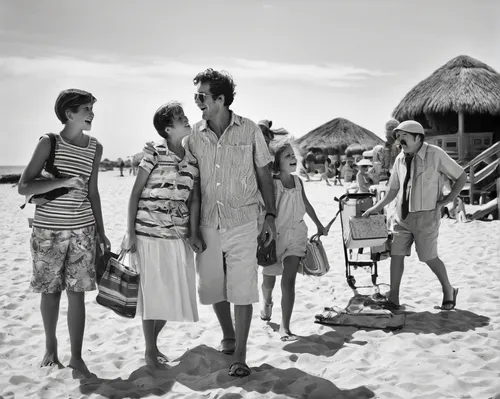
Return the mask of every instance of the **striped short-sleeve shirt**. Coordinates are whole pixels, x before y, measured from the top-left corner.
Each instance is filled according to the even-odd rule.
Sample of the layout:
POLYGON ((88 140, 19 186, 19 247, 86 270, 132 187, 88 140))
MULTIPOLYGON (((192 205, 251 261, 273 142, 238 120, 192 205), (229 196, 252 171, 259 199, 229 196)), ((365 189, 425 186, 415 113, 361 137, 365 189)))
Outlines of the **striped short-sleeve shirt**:
POLYGON ((199 175, 196 161, 187 149, 184 158, 180 159, 175 153, 169 150, 166 141, 163 140, 154 144, 155 151, 153 155, 146 153, 139 166, 150 174, 142 191, 138 206, 135 224, 135 234, 150 237, 168 239, 186 238, 188 232, 189 214, 190 216, 188 201, 194 185, 194 181, 199 175))
POLYGON ((197 161, 200 172, 200 182, 202 202, 201 206, 200 225, 217 229, 234 228, 250 222, 256 220, 259 213, 258 187, 255 167, 264 167, 273 160, 270 154, 262 133, 258 125, 249 119, 237 115, 232 112, 230 123, 219 139, 209 127, 206 121, 202 120, 193 126, 193 132, 189 137, 188 142, 190 150, 197 161))
POLYGON ((66 142, 59 134, 55 134, 56 142, 54 164, 58 171, 61 177, 81 177, 87 182, 82 189, 71 188, 68 193, 42 205, 37 205, 32 226, 52 230, 71 230, 83 228, 96 224, 88 195, 88 184, 92 171, 98 141, 93 136, 88 136, 89 141, 87 147, 80 147, 66 142))

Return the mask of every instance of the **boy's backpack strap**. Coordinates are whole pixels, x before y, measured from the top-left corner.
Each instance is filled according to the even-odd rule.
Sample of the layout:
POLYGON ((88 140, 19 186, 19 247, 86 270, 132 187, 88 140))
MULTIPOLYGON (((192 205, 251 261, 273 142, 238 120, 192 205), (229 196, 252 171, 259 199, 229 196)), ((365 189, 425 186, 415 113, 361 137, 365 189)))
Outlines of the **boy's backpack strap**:
POLYGON ((47 133, 46 135, 48 136, 51 142, 51 148, 49 156, 45 164, 45 170, 52 174, 55 176, 59 175, 57 170, 54 166, 55 156, 56 142, 56 138, 55 134, 51 133, 47 133))

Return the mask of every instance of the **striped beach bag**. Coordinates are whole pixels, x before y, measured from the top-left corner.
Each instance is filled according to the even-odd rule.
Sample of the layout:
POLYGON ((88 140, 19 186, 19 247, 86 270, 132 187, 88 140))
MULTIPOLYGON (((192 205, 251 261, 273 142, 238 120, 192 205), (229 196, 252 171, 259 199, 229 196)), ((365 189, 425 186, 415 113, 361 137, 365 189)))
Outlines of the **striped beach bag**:
POLYGON ((119 256, 112 254, 108 261, 106 269, 100 280, 98 287, 98 294, 96 298, 97 303, 112 310, 119 315, 128 318, 134 318, 136 313, 139 284, 139 274, 130 266, 125 264, 125 258, 131 259, 134 255, 122 250, 119 256))

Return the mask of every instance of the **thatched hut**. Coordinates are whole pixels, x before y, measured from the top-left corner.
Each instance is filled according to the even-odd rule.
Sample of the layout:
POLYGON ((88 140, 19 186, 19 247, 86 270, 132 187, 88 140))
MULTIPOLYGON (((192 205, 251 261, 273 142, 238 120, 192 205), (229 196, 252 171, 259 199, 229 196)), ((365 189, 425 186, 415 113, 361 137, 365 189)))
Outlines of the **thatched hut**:
POLYGON ((441 147, 453 157, 463 163, 479 154, 495 142, 500 141, 500 74, 487 65, 469 56, 462 55, 453 59, 438 69, 426 79, 417 84, 402 100, 393 112, 393 116, 400 121, 411 119, 416 120, 422 124, 426 130, 426 140, 441 147))
POLYGON ((357 144, 363 147, 363 151, 374 147, 375 145, 385 143, 382 139, 372 132, 344 118, 336 118, 316 128, 295 141, 305 155, 310 148, 321 148, 326 155, 335 155, 344 154, 346 148, 353 144, 357 144))

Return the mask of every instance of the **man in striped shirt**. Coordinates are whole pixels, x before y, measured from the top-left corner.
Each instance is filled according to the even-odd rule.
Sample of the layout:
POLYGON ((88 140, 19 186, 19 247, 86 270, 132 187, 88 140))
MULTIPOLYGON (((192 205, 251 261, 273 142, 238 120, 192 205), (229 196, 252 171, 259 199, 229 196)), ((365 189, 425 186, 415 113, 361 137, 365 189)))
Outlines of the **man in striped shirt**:
POLYGON ((208 69, 194 77, 195 90, 195 102, 202 112, 202 120, 193 126, 193 131, 188 140, 189 148, 199 164, 202 203, 200 221, 200 232, 207 246, 206 250, 197 256, 198 290, 201 304, 212 304, 223 333, 221 352, 235 355, 235 361, 229 369, 229 375, 243 377, 251 373, 246 363, 246 347, 253 309, 252 304, 259 301, 257 282, 257 220, 259 212, 258 191, 262 193, 267 213, 261 234, 270 243, 276 236, 274 188, 268 165, 272 160, 261 130, 255 123, 232 112, 229 108, 233 101, 235 85, 229 73, 208 69), (235 328, 233 325, 230 310, 230 303, 234 304, 235 328))

